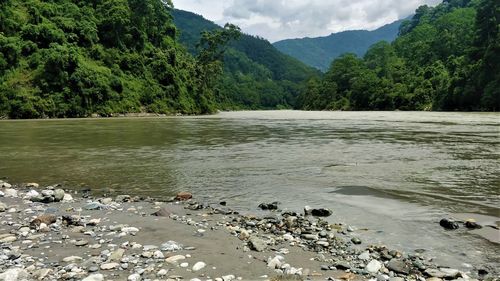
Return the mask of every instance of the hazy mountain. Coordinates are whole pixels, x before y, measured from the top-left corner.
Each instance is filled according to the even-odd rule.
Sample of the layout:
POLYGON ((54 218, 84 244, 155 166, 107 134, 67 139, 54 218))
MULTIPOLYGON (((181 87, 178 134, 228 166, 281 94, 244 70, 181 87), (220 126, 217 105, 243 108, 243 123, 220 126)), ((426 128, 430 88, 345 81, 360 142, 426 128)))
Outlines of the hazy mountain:
POLYGON ((273 44, 277 49, 284 53, 294 57, 308 65, 312 66, 326 72, 333 60, 343 54, 348 52, 363 56, 371 45, 380 41, 386 41, 391 42, 396 39, 401 23, 405 20, 400 20, 384 26, 372 31, 362 30, 346 31, 338 33, 334 33, 325 37, 294 39, 290 39, 279 41, 273 44))

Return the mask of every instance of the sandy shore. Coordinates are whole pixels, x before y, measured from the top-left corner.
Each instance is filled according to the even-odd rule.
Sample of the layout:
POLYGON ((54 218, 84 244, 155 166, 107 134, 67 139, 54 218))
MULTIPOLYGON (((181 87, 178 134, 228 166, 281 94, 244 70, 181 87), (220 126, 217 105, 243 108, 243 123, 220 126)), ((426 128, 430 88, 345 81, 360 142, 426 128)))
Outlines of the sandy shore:
POLYGON ((392 281, 415 280, 492 280, 498 277, 496 269, 477 267, 466 272, 440 267, 420 253, 402 253, 382 246, 365 245, 353 235, 348 226, 328 224, 319 217, 290 212, 270 211, 263 216, 242 216, 231 211, 230 201, 211 205, 198 202, 188 194, 182 194, 177 198, 136 198, 124 195, 111 198, 94 198, 89 194, 64 191, 58 187, 41 187, 36 184, 13 185, 0 181, 0 280, 192 280, 365 280, 392 281))

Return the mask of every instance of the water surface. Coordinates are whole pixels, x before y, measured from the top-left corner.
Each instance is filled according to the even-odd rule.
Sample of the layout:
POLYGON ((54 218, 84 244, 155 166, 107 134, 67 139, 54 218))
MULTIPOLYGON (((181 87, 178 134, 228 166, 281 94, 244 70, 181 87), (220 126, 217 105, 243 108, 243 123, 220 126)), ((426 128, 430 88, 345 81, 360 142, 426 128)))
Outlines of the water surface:
POLYGON ((486 215, 494 225, 500 221, 500 114, 492 113, 370 112, 333 112, 257 111, 253 112, 234 112, 202 117, 9 121, 0 122, 0 177, 7 177, 14 182, 62 183, 69 188, 91 187, 95 191, 159 196, 170 195, 186 190, 192 191, 196 196, 211 201, 226 200, 231 207, 247 212, 254 212, 259 202, 280 201, 284 209, 301 210, 304 205, 328 207, 336 211, 331 221, 341 221, 367 231, 358 231, 365 242, 384 243, 410 252, 421 247, 443 264, 464 268, 469 264, 499 265, 498 245, 466 231, 445 232, 437 224, 439 218, 453 213, 486 215))

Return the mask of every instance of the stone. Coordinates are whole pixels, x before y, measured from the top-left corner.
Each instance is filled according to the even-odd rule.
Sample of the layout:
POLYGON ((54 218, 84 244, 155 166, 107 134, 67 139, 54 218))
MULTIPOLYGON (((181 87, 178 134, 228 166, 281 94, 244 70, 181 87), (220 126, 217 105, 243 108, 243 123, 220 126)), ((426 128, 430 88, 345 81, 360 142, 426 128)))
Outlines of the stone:
POLYGON ((125 252, 125 250, 121 248, 120 248, 111 253, 111 254, 108 259, 109 262, 119 262, 122 258, 125 252))
POLYGON ((202 262, 198 262, 194 264, 192 268, 193 271, 196 272, 200 270, 201 270, 206 267, 206 263, 202 262))
POLYGON ((0 244, 12 243, 13 242, 17 241, 17 237, 13 235, 8 235, 8 236, 1 238, 0 239, 0 244))
POLYGON ((126 202, 130 202, 131 200, 131 196, 129 195, 118 195, 117 197, 116 195, 115 201, 118 202, 124 203, 126 202))
POLYGON ((306 240, 311 240, 315 241, 319 239, 317 235, 311 234, 303 234, 302 237, 303 238, 306 240))
POLYGON ((311 214, 312 216, 321 217, 328 217, 332 215, 334 213, 330 210, 325 208, 321 208, 319 209, 313 209, 311 210, 311 214))
POLYGON ((189 263, 185 262, 183 263, 181 263, 180 266, 182 268, 187 268, 189 265, 189 263))
POLYGON ((447 275, 446 274, 438 269, 430 268, 429 268, 425 270, 425 273, 429 276, 436 278, 443 278, 447 275))
POLYGON ((405 274, 409 274, 410 269, 409 265, 402 260, 398 259, 391 259, 387 264, 386 266, 388 269, 393 271, 397 273, 405 274))
POLYGON ((85 278, 80 281, 103 281, 104 279, 104 275, 102 274, 92 274, 85 278))
POLYGON ((70 257, 66 257, 61 261, 68 263, 74 263, 80 261, 84 260, 83 259, 82 257, 76 256, 68 256, 70 257))
POLYGON ((465 224, 466 228, 471 229, 481 229, 482 227, 482 226, 478 224, 475 220, 471 219, 470 219, 465 222, 465 224))
POLYGON ((180 201, 186 201, 190 199, 192 199, 192 197, 193 197, 191 193, 187 192, 181 192, 176 195, 175 200, 180 201))
POLYGON ((165 243, 164 243, 160 246, 160 250, 165 251, 173 252, 174 251, 179 251, 183 249, 183 245, 178 243, 174 241, 169 241, 165 243))
POLYGON ((364 252, 357 257, 361 260, 362 260, 366 261, 370 259, 370 253, 367 251, 364 252))
POLYGON ((129 275, 127 279, 129 281, 138 281, 142 280, 141 275, 137 273, 136 273, 129 275))
POLYGON ((242 229, 239 234, 238 237, 241 240, 245 240, 249 238, 250 236, 249 232, 247 230, 243 229, 242 229))
POLYGON ((157 274, 158 277, 162 277, 167 275, 168 274, 168 270, 164 269, 162 269, 158 271, 157 274))
POLYGON ((372 260, 366 265, 365 270, 366 270, 371 273, 377 273, 382 267, 382 263, 376 260, 372 260))
POLYGON ((351 240, 352 243, 356 245, 358 245, 362 243, 362 242, 359 238, 355 237, 354 236, 351 240))
POLYGON ((72 202, 74 200, 72 196, 68 193, 65 193, 63 198, 62 201, 63 202, 72 202))
POLYGON ((280 203, 276 202, 271 202, 273 203, 263 203, 259 204, 259 206, 258 207, 263 210, 277 210, 278 208, 278 204, 280 203))
POLYGON ((151 214, 152 216, 163 217, 169 217, 172 213, 169 208, 164 207, 155 212, 151 214))
POLYGON ((351 269, 351 267, 348 263, 344 261, 336 262, 334 266, 338 269, 342 270, 346 270, 351 269))
POLYGON ((0 181, 0 187, 5 188, 11 188, 12 186, 12 185, 6 182, 0 181))
POLYGON ((171 264, 174 264, 179 262, 179 261, 187 259, 186 258, 186 257, 182 255, 175 255, 170 257, 169 257, 164 261, 171 264))
POLYGON ((17 190, 10 188, 8 188, 3 191, 4 192, 4 196, 7 197, 16 198, 18 197, 18 193, 17 190))
POLYGON ((450 268, 440 268, 440 271, 444 273, 445 274, 444 278, 454 279, 458 277, 460 273, 459 270, 450 268))
POLYGON ((5 203, 1 202, 0 203, 0 212, 5 212, 8 208, 8 207, 5 203))
POLYGON ((273 258, 271 258, 269 259, 267 264, 268 268, 273 269, 280 269, 282 265, 282 261, 284 261, 284 258, 281 256, 277 256, 273 258))
POLYGON ((442 218, 444 219, 440 220, 440 226, 441 226, 446 229, 450 230, 454 230, 459 228, 459 224, 455 221, 452 219, 446 218, 442 218))
POLYGON ((30 226, 31 228, 35 228, 40 227, 40 226, 42 223, 47 225, 48 226, 54 223, 56 223, 57 219, 57 218, 55 215, 51 214, 44 214, 39 216, 32 221, 31 220, 30 226))
POLYGON ((264 252, 267 247, 267 241, 263 239, 254 236, 249 239, 248 245, 250 248, 251 249, 258 252, 264 252))
POLYGON ((36 276, 38 280, 43 280, 54 270, 47 268, 43 269, 40 269, 35 272, 35 276, 36 276))
POLYGON ((139 230, 139 229, 135 227, 125 227, 121 229, 121 232, 128 234, 135 234, 140 231, 139 230))
POLYGON ((304 209, 304 215, 307 216, 311 215, 312 213, 312 208, 309 206, 305 206, 304 209))
POLYGON ((56 189, 54 192, 54 198, 55 202, 59 202, 63 200, 64 199, 65 191, 62 189, 56 189))
POLYGON ((37 183, 28 183, 24 186, 27 188, 39 188, 39 184, 37 183))
POLYGON ((101 264, 100 269, 103 270, 110 270, 118 268, 120 265, 121 264, 114 262, 110 262, 112 263, 107 263, 101 264))
POLYGON ((162 252, 157 250, 157 252, 156 250, 153 254, 153 258, 158 259, 163 259, 165 258, 163 253, 162 252))
POLYGON ((104 205, 98 202, 93 202, 86 204, 83 208, 86 210, 99 210, 104 209, 104 205))
POLYGON ((13 269, 8 269, 4 272, 0 274, 0 280, 5 281, 23 281, 31 279, 27 271, 23 269, 15 268, 11 268, 13 269))
POLYGON ((79 240, 75 242, 75 246, 80 247, 82 247, 88 245, 89 242, 85 240, 79 240))

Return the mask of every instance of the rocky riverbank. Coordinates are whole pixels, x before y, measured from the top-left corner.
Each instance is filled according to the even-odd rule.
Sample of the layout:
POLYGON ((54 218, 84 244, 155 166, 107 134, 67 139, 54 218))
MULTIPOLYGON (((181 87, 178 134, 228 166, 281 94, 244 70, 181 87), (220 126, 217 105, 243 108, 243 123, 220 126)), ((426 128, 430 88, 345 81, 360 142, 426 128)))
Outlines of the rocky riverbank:
POLYGON ((57 186, 40 187, 37 183, 14 185, 0 180, 0 280, 83 280, 88 281, 113 280, 355 280, 399 281, 410 280, 428 281, 455 280, 493 280, 499 277, 495 268, 471 267, 469 272, 441 267, 425 256, 425 252, 402 253, 382 245, 364 245, 350 226, 338 224, 331 224, 320 218, 331 214, 331 210, 307 208, 300 212, 279 211, 275 203, 261 204, 261 208, 266 209, 264 215, 240 215, 230 209, 231 202, 206 203, 197 201, 190 193, 180 193, 174 198, 143 198, 124 195, 95 198, 87 191, 77 193, 66 191, 57 186))

